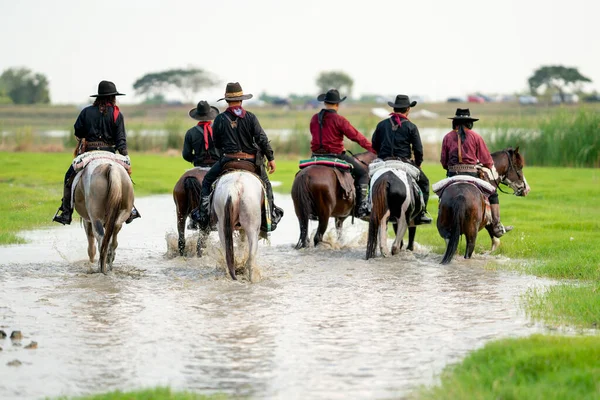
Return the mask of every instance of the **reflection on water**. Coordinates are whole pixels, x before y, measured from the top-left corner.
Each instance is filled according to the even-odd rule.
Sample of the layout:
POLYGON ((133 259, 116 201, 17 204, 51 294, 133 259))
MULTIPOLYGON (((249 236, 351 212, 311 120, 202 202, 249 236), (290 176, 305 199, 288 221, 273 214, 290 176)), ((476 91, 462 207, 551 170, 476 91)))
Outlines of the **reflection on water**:
POLYGON ((0 398, 35 398, 164 385, 206 393, 223 392, 242 397, 299 399, 376 398, 404 396, 414 385, 432 383, 443 367, 494 338, 532 334, 542 329, 530 323, 516 305, 515 297, 530 287, 548 284, 533 277, 486 271, 481 266, 490 260, 480 256, 468 262, 459 257, 449 266, 438 265, 441 257, 420 246, 415 253, 403 252, 395 258, 364 260, 366 223, 351 226, 347 220, 344 238, 339 243, 329 234, 330 245, 298 251, 293 249, 299 233, 290 196, 276 196, 287 213, 269 243, 260 244, 258 259, 264 278, 260 283, 234 282, 226 277, 215 232, 206 258, 167 258, 167 242, 174 248, 175 210, 170 195, 138 199, 136 203, 144 217, 122 228, 113 272, 106 276, 92 272, 98 267, 88 265, 84 230, 78 224, 25 233, 29 245, 0 247, 0 330, 21 330, 25 336, 20 347, 0 338, 0 398), (39 343, 38 350, 27 350, 23 346, 33 340, 39 343), (6 364, 16 358, 24 364, 15 368, 6 364))

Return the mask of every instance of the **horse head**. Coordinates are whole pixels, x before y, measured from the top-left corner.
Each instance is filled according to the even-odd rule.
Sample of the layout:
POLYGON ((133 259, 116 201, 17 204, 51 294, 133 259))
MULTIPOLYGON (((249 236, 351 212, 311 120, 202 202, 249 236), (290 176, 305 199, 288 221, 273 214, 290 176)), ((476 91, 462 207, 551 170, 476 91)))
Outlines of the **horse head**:
POLYGON ((515 149, 509 147, 509 148, 493 153, 492 157, 494 161, 494 165, 499 175, 498 182, 506 185, 513 189, 515 195, 520 196, 525 196, 529 193, 530 188, 523 173, 523 168, 525 164, 524 157, 519 152, 519 146, 515 149))

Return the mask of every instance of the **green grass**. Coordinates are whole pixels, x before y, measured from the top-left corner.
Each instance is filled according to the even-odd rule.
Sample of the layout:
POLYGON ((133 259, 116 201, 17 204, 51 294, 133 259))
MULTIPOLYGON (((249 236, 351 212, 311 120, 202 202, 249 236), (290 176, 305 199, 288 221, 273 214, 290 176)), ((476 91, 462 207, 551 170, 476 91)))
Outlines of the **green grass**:
POLYGON ((535 335, 524 339, 507 339, 493 342, 467 356, 460 364, 447 367, 441 377, 441 384, 433 388, 423 389, 415 396, 421 399, 542 399, 546 400, 561 399, 600 399, 600 337, 560 337, 535 335))
POLYGON ((120 391, 115 391, 101 394, 79 397, 60 397, 59 400, 142 400, 226 400, 228 397, 222 394, 208 395, 201 395, 189 392, 174 392, 169 388, 158 387, 158 388, 124 392, 120 391))

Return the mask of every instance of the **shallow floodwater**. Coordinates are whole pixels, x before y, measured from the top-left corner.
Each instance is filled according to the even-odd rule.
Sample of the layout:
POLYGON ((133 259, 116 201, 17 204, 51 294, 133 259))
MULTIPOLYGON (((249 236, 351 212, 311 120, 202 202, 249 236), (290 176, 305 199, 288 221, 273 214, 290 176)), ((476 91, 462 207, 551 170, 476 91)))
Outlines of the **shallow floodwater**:
POLYGON ((468 262, 458 256, 450 266, 439 266, 440 255, 432 254, 424 247, 389 258, 365 261, 366 223, 346 221, 344 237, 338 241, 332 233, 328 235, 329 244, 300 251, 294 249, 299 232, 290 196, 275 195, 277 202, 287 213, 269 243, 260 242, 258 262, 263 278, 259 283, 233 282, 227 277, 215 232, 206 258, 175 257, 175 209, 170 195, 141 198, 135 202, 144 217, 122 228, 113 271, 106 276, 96 273, 97 265, 88 263, 85 234, 79 224, 23 233, 31 244, 0 247, 0 330, 22 330, 24 337, 20 343, 0 338, 0 399, 25 399, 64 395, 79 395, 118 389, 126 390, 161 385, 204 393, 224 392, 236 397, 293 399, 394 398, 404 397, 415 385, 432 383, 446 364, 458 361, 470 351, 496 338, 527 335, 544 329, 531 323, 519 308, 517 297, 529 288, 543 286, 549 283, 534 277, 484 270, 483 265, 491 260, 507 261, 480 255, 468 262), (37 349, 24 348, 33 340, 39 344, 37 349), (17 359, 21 365, 7 365, 17 359))

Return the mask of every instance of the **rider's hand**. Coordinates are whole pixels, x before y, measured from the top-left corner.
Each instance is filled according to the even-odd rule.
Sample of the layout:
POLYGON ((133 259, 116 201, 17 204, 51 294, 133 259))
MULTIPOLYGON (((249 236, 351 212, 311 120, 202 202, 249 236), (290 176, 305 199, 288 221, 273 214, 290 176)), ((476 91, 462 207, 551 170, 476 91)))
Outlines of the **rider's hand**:
POLYGON ((275 160, 272 160, 268 162, 268 166, 267 164, 269 174, 270 174, 274 173, 276 169, 276 165, 275 160))

